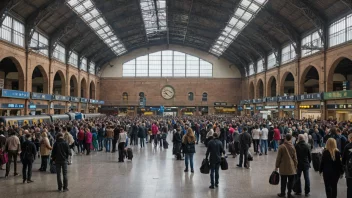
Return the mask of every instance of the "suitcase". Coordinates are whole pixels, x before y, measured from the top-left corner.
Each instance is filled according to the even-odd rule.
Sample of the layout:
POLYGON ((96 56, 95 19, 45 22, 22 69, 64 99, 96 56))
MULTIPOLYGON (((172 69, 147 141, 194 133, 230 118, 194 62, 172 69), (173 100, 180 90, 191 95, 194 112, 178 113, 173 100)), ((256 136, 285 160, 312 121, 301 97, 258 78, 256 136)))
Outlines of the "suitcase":
POLYGON ((315 171, 319 171, 321 161, 322 155, 321 153, 312 153, 312 159, 313 167, 315 171))
POLYGON ((168 149, 168 143, 164 138, 163 143, 163 145, 164 149, 168 149))
POLYGON ((133 153, 131 148, 128 148, 127 151, 127 156, 128 160, 132 160, 133 156, 133 153))

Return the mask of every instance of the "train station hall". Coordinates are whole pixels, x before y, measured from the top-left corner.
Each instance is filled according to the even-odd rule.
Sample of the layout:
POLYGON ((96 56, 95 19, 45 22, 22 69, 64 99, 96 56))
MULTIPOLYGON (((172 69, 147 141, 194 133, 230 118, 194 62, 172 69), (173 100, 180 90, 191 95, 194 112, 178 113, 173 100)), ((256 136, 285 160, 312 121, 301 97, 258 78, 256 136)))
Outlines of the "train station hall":
POLYGON ((306 197, 319 198, 352 198, 352 83, 352 0, 0 0, 0 198, 165 198, 273 198, 277 197, 296 198, 306 197))

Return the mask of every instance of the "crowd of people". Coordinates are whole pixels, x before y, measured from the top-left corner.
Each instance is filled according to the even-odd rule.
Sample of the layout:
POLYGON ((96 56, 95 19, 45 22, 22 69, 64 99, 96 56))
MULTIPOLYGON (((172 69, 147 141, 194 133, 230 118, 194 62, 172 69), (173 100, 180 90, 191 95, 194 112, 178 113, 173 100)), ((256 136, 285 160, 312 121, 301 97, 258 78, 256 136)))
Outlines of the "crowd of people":
POLYGON ((226 148, 230 156, 239 157, 237 166, 240 168, 244 167, 249 169, 254 154, 259 156, 268 155, 269 151, 277 154, 276 162, 273 168, 281 174, 281 191, 277 196, 282 197, 293 197, 292 190, 297 196, 303 193, 300 178, 303 172, 305 182, 304 191, 305 196, 310 196, 310 186, 309 171, 312 161, 319 163, 317 171, 323 176, 327 198, 337 198, 337 187, 339 179, 345 174, 347 183, 347 196, 352 198, 352 125, 350 121, 342 122, 331 120, 262 119, 258 117, 214 115, 202 116, 165 117, 158 116, 140 117, 125 117, 107 116, 93 119, 68 121, 57 121, 53 123, 40 123, 30 126, 6 125, 0 122, 0 152, 1 160, 6 160, 5 178, 9 177, 12 162, 14 166, 14 176, 19 175, 17 168, 18 156, 23 165, 22 171, 23 183, 32 183, 32 164, 36 158, 41 158, 41 165, 39 171, 46 172, 49 166, 51 172, 57 172, 58 191, 68 191, 67 168, 72 162, 72 153, 89 155, 93 151, 118 152, 119 158, 118 162, 123 162, 128 155, 127 147, 135 146, 144 149, 146 144, 149 143, 156 147, 167 149, 169 144, 168 139, 172 141, 172 152, 177 160, 185 160, 185 172, 194 173, 194 156, 197 144, 204 143, 207 149, 205 158, 209 159, 211 169, 210 174, 211 184, 209 188, 213 189, 219 185, 219 169, 221 157, 226 156, 226 148), (313 156, 318 156, 317 161, 313 156), (61 173, 63 177, 63 184, 61 178, 61 173), (169 134, 172 138, 167 138, 169 134))

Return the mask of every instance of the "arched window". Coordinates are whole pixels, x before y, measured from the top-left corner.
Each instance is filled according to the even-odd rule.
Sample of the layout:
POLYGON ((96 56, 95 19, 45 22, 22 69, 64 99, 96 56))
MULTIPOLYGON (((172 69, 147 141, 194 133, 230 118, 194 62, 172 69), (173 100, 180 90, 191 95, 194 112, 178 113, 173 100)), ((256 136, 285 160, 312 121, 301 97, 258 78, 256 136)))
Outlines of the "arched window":
POLYGON ((145 92, 140 92, 139 95, 139 97, 143 98, 145 96, 144 93, 145 92))
POLYGON ((122 96, 123 96, 123 102, 127 102, 128 100, 128 95, 125 91, 122 96))
POLYGON ((205 101, 203 102, 207 101, 207 97, 208 95, 205 91, 202 95, 202 101, 205 101))
POLYGON ((188 99, 189 101, 193 101, 194 96, 193 92, 189 92, 188 95, 188 99))

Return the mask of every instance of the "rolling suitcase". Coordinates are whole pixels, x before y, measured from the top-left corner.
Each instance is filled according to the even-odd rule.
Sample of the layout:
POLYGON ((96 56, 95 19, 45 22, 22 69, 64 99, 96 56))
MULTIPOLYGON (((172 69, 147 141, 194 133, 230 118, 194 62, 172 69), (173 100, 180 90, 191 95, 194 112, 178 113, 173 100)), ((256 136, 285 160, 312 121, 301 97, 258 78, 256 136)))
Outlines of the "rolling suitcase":
POLYGON ((164 138, 163 143, 163 145, 164 149, 168 149, 168 143, 164 138))
POLYGON ((313 167, 315 171, 319 171, 321 161, 322 155, 320 152, 318 153, 312 153, 312 159, 313 167))
POLYGON ((128 148, 127 151, 127 156, 128 160, 132 160, 133 156, 133 153, 131 148, 128 148))

